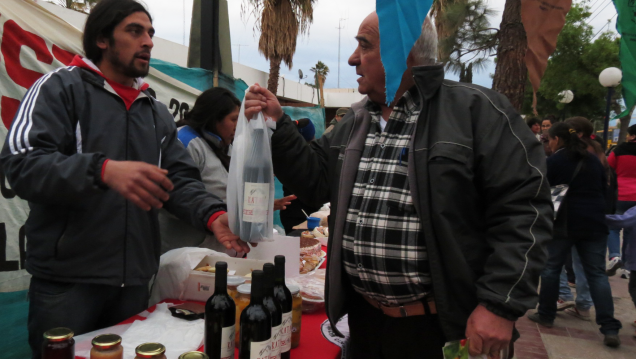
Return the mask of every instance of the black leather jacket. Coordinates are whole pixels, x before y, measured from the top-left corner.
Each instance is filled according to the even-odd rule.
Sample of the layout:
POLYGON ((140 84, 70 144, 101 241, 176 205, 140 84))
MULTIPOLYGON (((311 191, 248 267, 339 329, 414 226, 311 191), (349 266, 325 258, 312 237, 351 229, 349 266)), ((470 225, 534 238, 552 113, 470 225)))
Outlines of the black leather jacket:
MULTIPOLYGON (((544 244, 551 237, 553 209, 545 169, 545 156, 541 145, 503 95, 479 86, 444 80, 443 66, 429 66, 413 68, 414 78, 422 100, 421 116, 409 147, 409 179, 415 207, 420 217, 428 251, 435 299, 441 325, 447 340, 463 339, 468 318, 478 304, 483 304, 495 314, 514 320, 536 305, 539 276, 547 257, 544 244)), ((354 105, 347 115, 337 124, 332 132, 309 144, 304 142, 287 117, 280 119, 272 139, 274 170, 279 180, 307 203, 319 204, 330 201, 331 207, 326 294, 327 313, 333 325, 347 312, 347 298, 352 290, 342 266, 342 233, 348 204, 370 122, 370 115, 364 108, 365 100, 354 105)))

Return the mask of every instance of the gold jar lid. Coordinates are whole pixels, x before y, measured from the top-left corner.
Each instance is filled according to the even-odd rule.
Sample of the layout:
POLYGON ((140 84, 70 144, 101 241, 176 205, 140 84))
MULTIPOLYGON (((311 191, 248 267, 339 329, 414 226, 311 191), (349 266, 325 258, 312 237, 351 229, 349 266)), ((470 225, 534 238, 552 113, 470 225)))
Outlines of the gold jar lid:
POLYGON ((113 334, 103 334, 95 337, 92 341, 92 345, 97 348, 102 349, 108 349, 117 345, 121 344, 122 339, 119 335, 113 334))
POLYGON ((61 328, 57 328, 51 329, 49 330, 44 333, 44 338, 51 341, 61 341, 70 339, 74 336, 74 332, 70 329, 69 328, 59 327, 61 328))
POLYGON ((190 351, 192 352, 187 352, 179 356, 179 359, 209 359, 209 356, 206 354, 202 352, 194 351, 190 351))
POLYGON ((166 349, 163 344, 157 343, 145 343, 136 347, 135 351, 138 356, 149 358, 159 355, 164 354, 166 349))

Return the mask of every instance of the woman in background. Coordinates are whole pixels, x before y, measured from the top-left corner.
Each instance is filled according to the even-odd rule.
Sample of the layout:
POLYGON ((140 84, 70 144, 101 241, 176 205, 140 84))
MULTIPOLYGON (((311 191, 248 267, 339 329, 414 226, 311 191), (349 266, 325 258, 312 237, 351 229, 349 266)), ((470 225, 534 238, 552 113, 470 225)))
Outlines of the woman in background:
POLYGON ((548 260, 541 274, 541 287, 538 311, 528 318, 546 327, 552 327, 556 316, 559 291, 559 279, 567 254, 575 247, 579 255, 587 278, 591 296, 596 309, 596 321, 601 327, 601 333, 605 336, 604 344, 611 347, 617 347, 621 344, 618 335, 622 323, 614 318, 614 306, 609 282, 605 272, 605 256, 608 230, 605 221, 605 193, 607 185, 605 170, 598 157, 587 151, 588 145, 579 138, 575 129, 565 123, 557 123, 549 129, 549 142, 554 154, 547 159, 547 178, 550 186, 566 184, 570 187, 554 224, 553 239, 547 244, 548 260))

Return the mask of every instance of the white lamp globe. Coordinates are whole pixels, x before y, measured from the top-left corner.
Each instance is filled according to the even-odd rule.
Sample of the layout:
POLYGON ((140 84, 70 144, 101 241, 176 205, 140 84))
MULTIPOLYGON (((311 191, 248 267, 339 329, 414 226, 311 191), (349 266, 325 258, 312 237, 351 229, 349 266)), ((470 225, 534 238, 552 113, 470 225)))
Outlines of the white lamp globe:
POLYGON ((574 95, 572 91, 570 90, 564 90, 558 94, 560 98, 559 102, 562 103, 567 104, 573 101, 574 95))
POLYGON ((618 86, 621 82, 622 76, 622 71, 615 67, 610 67, 605 69, 600 73, 599 77, 599 81, 602 86, 607 87, 614 87, 618 86))

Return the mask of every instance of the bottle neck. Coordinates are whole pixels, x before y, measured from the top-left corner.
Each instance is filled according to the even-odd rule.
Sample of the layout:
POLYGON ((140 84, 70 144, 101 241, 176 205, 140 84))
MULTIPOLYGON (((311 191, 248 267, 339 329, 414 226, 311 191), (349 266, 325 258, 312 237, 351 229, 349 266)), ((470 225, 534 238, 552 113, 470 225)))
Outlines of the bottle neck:
POLYGON ((285 283, 285 269, 284 265, 279 265, 281 266, 276 266, 275 270, 274 283, 275 286, 280 285, 284 285, 285 283))
POLYGON ((263 302, 264 293, 264 289, 261 285, 256 287, 252 284, 250 296, 250 304, 262 304, 263 302))
POLYGON ((220 293, 226 293, 227 295, 227 272, 223 272, 225 273, 216 273, 215 276, 215 294, 220 293))

